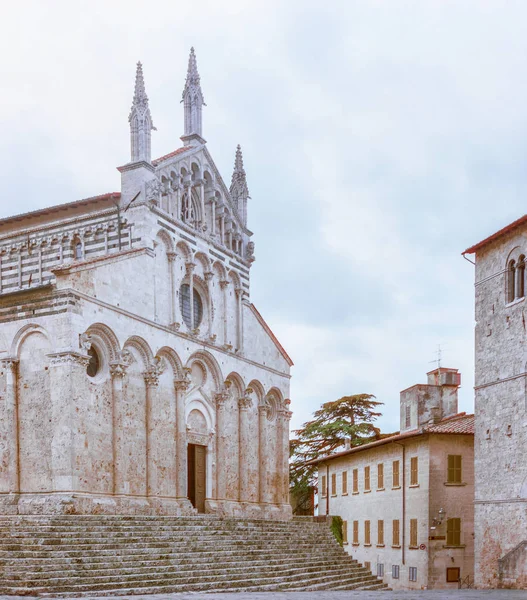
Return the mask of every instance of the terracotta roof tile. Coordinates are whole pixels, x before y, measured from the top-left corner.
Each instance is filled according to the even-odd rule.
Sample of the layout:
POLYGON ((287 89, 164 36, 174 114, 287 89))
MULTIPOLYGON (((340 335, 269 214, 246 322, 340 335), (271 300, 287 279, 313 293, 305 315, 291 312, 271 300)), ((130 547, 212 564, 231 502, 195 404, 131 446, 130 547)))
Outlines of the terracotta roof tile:
POLYGON ((464 412, 427 427, 427 431, 431 433, 474 434, 474 424, 475 418, 473 414, 467 415, 464 412))
POLYGON ((184 146, 170 153, 156 159, 152 160, 152 164, 153 166, 157 166, 162 162, 177 155, 187 151, 191 149, 193 147, 189 146, 184 146))
POLYGON ((486 245, 490 243, 501 236, 526 223, 527 223, 527 215, 524 215, 515 221, 506 226, 478 243, 465 250, 462 254, 473 254, 486 245))

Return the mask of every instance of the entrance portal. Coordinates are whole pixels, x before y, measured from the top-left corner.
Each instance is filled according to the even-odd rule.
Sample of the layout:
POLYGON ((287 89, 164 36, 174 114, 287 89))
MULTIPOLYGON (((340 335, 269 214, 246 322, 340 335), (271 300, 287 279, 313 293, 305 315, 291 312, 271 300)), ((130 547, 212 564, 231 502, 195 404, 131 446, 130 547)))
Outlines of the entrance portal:
POLYGON ((188 498, 199 513, 205 513, 206 484, 206 446, 194 444, 188 444, 188 498))

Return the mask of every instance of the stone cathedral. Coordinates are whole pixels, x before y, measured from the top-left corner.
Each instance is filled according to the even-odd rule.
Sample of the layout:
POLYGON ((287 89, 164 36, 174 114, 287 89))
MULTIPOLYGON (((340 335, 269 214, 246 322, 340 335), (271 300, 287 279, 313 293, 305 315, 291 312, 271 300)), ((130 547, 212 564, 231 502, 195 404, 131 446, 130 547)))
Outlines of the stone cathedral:
POLYGON ((191 50, 183 93, 184 121, 183 146, 155 160, 151 159, 151 133, 154 128, 140 62, 137 66, 134 97, 130 115, 131 161, 119 167, 122 190, 0 220, 0 514, 153 514, 180 515, 200 513, 279 519, 291 518, 288 494, 289 422, 289 387, 291 360, 250 300, 250 273, 255 247, 247 223, 249 194, 240 146, 236 150, 231 184, 228 188, 208 151, 202 129, 203 96, 195 55, 191 50))

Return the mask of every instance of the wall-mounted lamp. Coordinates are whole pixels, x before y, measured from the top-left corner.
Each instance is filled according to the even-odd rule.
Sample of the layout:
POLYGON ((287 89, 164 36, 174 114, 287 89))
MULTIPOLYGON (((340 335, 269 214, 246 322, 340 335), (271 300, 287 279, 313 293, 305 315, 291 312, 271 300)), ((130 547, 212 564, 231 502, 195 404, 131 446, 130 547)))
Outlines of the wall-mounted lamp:
POLYGON ((432 527, 430 528, 434 529, 442 524, 446 516, 446 511, 442 508, 441 507, 438 511, 437 516, 432 519, 432 527))

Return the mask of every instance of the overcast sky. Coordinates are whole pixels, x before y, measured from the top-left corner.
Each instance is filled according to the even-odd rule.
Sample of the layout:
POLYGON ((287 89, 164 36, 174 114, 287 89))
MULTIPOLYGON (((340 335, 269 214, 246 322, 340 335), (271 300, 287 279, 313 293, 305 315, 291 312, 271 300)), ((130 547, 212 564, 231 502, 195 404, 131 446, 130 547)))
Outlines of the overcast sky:
POLYGON ((0 190, 2 216, 119 190, 120 179, 115 167, 129 161, 128 116, 132 98, 136 60, 142 60, 154 123, 153 156, 160 156, 180 146, 183 123, 181 97, 190 46, 195 46, 206 103, 203 134, 228 185, 237 143, 242 144, 250 192, 249 226, 254 232, 257 259, 252 268, 252 299, 295 361, 291 389, 293 428, 301 425, 321 403, 354 393, 372 393, 385 404, 380 424, 385 432, 399 429, 399 390, 425 381, 439 343, 443 348, 443 366, 461 369, 460 410, 473 410, 473 266, 460 257, 463 250, 526 212, 527 66, 527 3, 513 0, 317 1, 305 0, 125 1, 27 0, 18 3, 3 1, 0 25, 0 162, 0 190))

